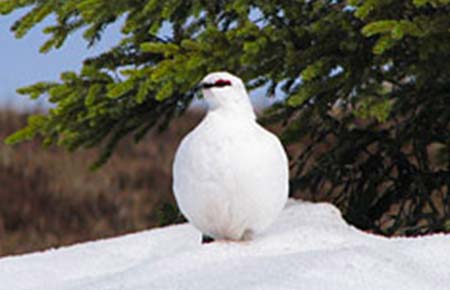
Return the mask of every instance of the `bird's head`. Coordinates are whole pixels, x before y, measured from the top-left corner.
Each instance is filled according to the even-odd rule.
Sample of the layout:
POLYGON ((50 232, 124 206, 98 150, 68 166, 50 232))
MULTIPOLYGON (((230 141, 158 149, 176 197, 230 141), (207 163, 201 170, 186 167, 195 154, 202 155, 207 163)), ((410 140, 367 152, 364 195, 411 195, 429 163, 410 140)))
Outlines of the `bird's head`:
POLYGON ((215 72, 209 74, 200 82, 199 86, 211 110, 220 109, 226 109, 238 112, 246 112, 254 116, 253 110, 243 81, 239 78, 228 72, 215 72))

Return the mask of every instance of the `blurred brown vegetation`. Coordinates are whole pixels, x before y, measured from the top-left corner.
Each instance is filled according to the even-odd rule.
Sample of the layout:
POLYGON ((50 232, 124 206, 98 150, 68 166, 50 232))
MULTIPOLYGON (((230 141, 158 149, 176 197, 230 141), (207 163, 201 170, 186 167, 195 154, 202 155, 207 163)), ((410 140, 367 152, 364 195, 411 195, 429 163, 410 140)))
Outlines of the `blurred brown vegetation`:
MULTIPOLYGON (((98 150, 83 151, 71 153, 55 148, 42 148, 37 140, 12 147, 0 142, 0 256, 30 252, 90 240, 114 236, 168 224, 180 219, 175 206, 171 188, 171 165, 175 151, 182 137, 198 123, 203 114, 199 112, 188 112, 178 119, 174 120, 166 131, 159 133, 150 133, 138 144, 126 139, 105 166, 96 171, 89 171, 89 166, 98 156, 98 150)), ((27 115, 0 109, 0 140, 25 124, 27 115)), ((324 191, 297 191, 290 194, 294 197, 307 200, 332 202, 339 206, 336 200, 336 195, 329 195, 324 191)), ((398 204, 384 212, 379 222, 387 224, 394 221, 398 213, 398 204)), ((311 139, 304 143, 290 145, 287 149, 291 156, 296 156, 311 145, 311 139)), ((449 206, 438 198, 435 203, 439 211, 449 206)), ((282 128, 279 124, 269 129, 279 133, 282 128)), ((317 152, 327 151, 329 147, 321 145, 317 152)), ((430 156, 435 157, 437 149, 430 148, 430 156)), ((341 208, 344 214, 346 208, 341 208)), ((398 235, 401 231, 392 234, 398 235)))
MULTIPOLYGON (((171 191, 171 164, 176 147, 181 139, 201 118, 201 112, 191 112, 174 121, 168 129, 161 133, 151 133, 137 145, 130 140, 123 142, 109 162, 102 168, 94 172, 87 169, 99 154, 97 150, 70 153, 56 148, 42 148, 36 140, 13 147, 0 143, 0 256, 28 252, 100 238, 108 237, 150 228, 162 223, 160 213, 174 203, 171 191)), ((0 141, 10 133, 24 125, 27 116, 4 108, 0 113, 0 141)))

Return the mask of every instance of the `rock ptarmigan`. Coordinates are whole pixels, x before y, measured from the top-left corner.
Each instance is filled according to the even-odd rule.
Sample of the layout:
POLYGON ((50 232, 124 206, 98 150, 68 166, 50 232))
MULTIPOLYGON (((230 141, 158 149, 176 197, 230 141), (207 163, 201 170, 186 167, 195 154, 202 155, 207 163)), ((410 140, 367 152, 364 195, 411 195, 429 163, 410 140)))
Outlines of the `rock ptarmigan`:
POLYGON ((258 124, 249 98, 242 80, 228 72, 216 72, 208 75, 201 81, 200 86, 209 108, 206 115, 199 125, 183 139, 176 152, 173 167, 173 189, 178 206, 190 223, 203 233, 203 241, 222 240, 246 240, 267 228, 274 220, 285 205, 288 195, 288 162, 285 151, 278 138, 258 124))

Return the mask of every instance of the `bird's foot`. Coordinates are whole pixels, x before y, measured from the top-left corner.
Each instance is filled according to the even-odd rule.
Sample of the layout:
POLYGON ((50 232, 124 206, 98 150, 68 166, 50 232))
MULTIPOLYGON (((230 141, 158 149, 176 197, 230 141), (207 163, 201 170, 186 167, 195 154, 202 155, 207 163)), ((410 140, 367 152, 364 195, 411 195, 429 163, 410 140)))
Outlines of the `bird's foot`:
POLYGON ((253 230, 249 229, 246 229, 243 234, 241 238, 242 241, 249 241, 253 239, 254 238, 254 234, 253 230))
POLYGON ((210 243, 215 241, 214 240, 212 237, 206 235, 202 235, 202 239, 201 243, 204 244, 210 243))

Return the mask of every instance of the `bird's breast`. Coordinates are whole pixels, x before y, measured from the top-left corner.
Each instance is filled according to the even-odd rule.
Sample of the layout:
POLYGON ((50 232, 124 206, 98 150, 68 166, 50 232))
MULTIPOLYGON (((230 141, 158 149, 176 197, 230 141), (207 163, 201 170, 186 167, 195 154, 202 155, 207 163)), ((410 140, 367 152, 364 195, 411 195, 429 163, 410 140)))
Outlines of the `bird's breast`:
POLYGON ((287 160, 283 150, 278 140, 255 123, 236 122, 232 120, 226 124, 211 122, 203 122, 183 140, 176 154, 174 165, 174 190, 177 201, 183 213, 199 228, 209 233, 211 228, 218 231, 215 227, 225 227, 224 232, 236 228, 241 230, 247 227, 258 229, 267 225, 281 208, 287 197, 288 177, 287 160))

